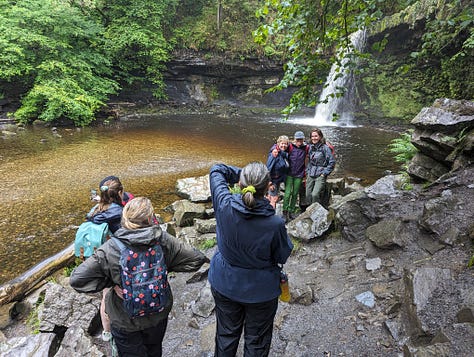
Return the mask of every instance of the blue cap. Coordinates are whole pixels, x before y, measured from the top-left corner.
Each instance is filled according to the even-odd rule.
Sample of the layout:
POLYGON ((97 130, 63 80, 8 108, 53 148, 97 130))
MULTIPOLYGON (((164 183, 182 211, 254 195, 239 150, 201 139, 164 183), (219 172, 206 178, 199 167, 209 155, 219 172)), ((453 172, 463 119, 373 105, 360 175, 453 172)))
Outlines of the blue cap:
POLYGON ((305 136, 303 132, 301 131, 297 131, 296 133, 295 131, 294 138, 295 139, 305 139, 305 136))

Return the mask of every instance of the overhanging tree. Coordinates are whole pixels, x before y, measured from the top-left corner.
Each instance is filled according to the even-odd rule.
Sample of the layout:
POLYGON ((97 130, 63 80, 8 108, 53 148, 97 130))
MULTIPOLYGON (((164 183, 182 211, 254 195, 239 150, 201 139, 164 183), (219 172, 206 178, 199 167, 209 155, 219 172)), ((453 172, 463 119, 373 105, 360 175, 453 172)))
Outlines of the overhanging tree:
MULTIPOLYGON (((273 92, 294 85, 297 89, 283 113, 290 114, 299 109, 302 105, 315 106, 318 100, 320 91, 331 64, 335 61, 341 61, 336 52, 351 52, 353 56, 361 56, 354 50, 349 38, 350 34, 369 25, 381 16, 381 9, 377 7, 378 0, 323 0, 319 1, 305 0, 284 1, 272 0, 267 0, 265 4, 258 12, 258 16, 266 18, 267 23, 259 27, 254 34, 256 41, 282 56, 286 59, 284 76, 278 85, 272 88, 273 92)), ((354 61, 348 61, 345 68, 340 68, 340 75, 352 65, 354 61)))
POLYGON ((14 3, 6 1, 0 2, 0 74, 0 80, 25 86, 25 92, 21 106, 14 114, 15 118, 21 122, 27 122, 38 118, 48 122, 62 118, 72 119, 76 125, 84 126, 94 120, 97 111, 110 94, 115 93, 119 86, 111 77, 111 64, 101 49, 100 40, 103 29, 101 25, 84 15, 75 7, 66 2, 47 0, 21 0, 14 3))

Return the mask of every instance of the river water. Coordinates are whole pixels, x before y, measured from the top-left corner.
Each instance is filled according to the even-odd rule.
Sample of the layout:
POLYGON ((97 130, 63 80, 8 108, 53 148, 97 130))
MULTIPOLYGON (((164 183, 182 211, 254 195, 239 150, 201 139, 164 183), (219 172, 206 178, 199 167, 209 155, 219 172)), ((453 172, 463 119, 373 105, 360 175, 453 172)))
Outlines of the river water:
MULTIPOLYGON (((2 266, 0 273, 0 284, 12 279, 46 258, 62 250, 73 242, 76 229, 92 205, 89 199, 90 188, 96 189, 100 180, 107 175, 118 175, 127 191, 150 198, 157 212, 167 221, 172 217, 163 209, 178 198, 174 191, 176 179, 206 174, 213 163, 221 162, 241 166, 253 160, 266 161, 267 151, 279 135, 285 134, 291 137, 296 130, 303 130, 307 136, 312 127, 309 118, 299 118, 283 121, 278 117, 259 115, 252 116, 176 115, 165 116, 134 114, 106 127, 76 129, 60 128, 54 133, 50 128, 32 127, 18 132, 16 136, 0 136, 0 201, 0 259, 2 266)), ((359 177, 364 185, 372 183, 385 174, 386 170, 397 171, 398 166, 386 149, 387 145, 399 133, 366 127, 322 127, 324 135, 336 146, 337 164, 333 177, 359 177)))

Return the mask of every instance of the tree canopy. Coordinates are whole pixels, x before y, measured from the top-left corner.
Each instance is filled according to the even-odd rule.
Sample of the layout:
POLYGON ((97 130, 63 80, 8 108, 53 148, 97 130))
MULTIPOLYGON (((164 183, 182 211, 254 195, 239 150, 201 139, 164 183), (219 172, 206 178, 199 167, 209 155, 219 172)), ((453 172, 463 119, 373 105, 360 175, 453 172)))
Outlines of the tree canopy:
POLYGON ((51 121, 63 118, 71 119, 78 126, 88 125, 111 94, 117 93, 121 84, 146 79, 156 85, 155 96, 163 96, 162 72, 168 56, 169 45, 163 37, 162 25, 173 13, 176 1, 108 1, 94 0, 82 2, 55 0, 21 0, 17 1, 0 1, 0 81, 23 86, 24 90, 20 108, 13 114, 21 123, 37 119, 51 121))
MULTIPOLYGON (((386 16, 407 8, 412 5, 430 0, 401 0, 390 2, 378 0, 322 0, 318 1, 306 0, 295 0, 289 1, 267 0, 257 14, 266 20, 255 32, 256 41, 278 53, 287 59, 284 76, 280 83, 271 90, 278 90, 292 85, 298 88, 286 109, 288 115, 304 105, 313 106, 317 103, 324 79, 331 63, 337 62, 341 65, 340 74, 352 69, 357 58, 368 56, 354 50, 349 39, 350 34, 360 29, 367 29, 386 16), (343 64, 338 53, 351 53, 352 58, 343 64)), ((473 96, 474 91, 472 85, 463 83, 467 73, 472 77, 472 64, 474 44, 474 19, 472 1, 453 0, 455 1, 435 1, 438 13, 426 17, 426 27, 422 42, 421 51, 412 54, 411 58, 432 63, 439 61, 441 65, 442 76, 452 76, 450 86, 443 94, 456 98, 473 96)), ((374 45, 372 50, 384 51, 385 40, 374 45)))
MULTIPOLYGON (((398 0, 390 2, 379 0, 174 0, 85 0, 24 0, 12 1, 0 0, 0 97, 5 96, 6 85, 21 87, 21 106, 13 115, 19 122, 29 122, 36 119, 51 121, 66 118, 81 126, 90 124, 111 95, 119 93, 122 86, 146 81, 154 85, 154 96, 164 98, 163 71, 173 49, 193 49, 233 56, 258 56, 276 57, 284 61, 284 78, 271 90, 277 90, 291 86, 297 88, 286 110, 287 115, 303 105, 315 106, 329 69, 333 61, 340 64, 339 74, 352 69, 357 59, 369 57, 354 49, 349 35, 360 29, 367 28, 381 19, 415 4, 434 0, 398 0), (350 61, 341 61, 340 53, 349 53, 350 61)), ((427 18, 421 48, 414 52, 400 71, 409 71, 412 67, 429 66, 439 69, 437 76, 446 79, 443 87, 437 85, 437 93, 457 98, 469 98, 474 91, 474 80, 464 83, 466 78, 471 80, 474 43, 474 21, 472 0, 435 1, 440 7, 435 15, 427 18)), ((371 49, 382 51, 386 42, 382 40, 371 49)))

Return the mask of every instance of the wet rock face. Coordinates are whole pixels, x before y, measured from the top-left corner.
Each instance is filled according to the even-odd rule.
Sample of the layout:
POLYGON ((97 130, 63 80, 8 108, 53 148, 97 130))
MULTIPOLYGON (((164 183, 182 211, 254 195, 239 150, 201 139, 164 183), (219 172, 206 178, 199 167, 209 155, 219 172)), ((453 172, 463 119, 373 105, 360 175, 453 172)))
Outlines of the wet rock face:
POLYGON ((289 89, 272 93, 265 93, 265 91, 278 83, 283 74, 282 64, 266 59, 253 58, 237 59, 226 58, 222 56, 215 55, 211 56, 193 51, 182 51, 173 55, 174 59, 167 63, 167 70, 164 75, 167 95, 170 102, 181 104, 210 105, 210 104, 253 105, 257 104, 282 106, 282 103, 288 103, 293 90, 289 89))

